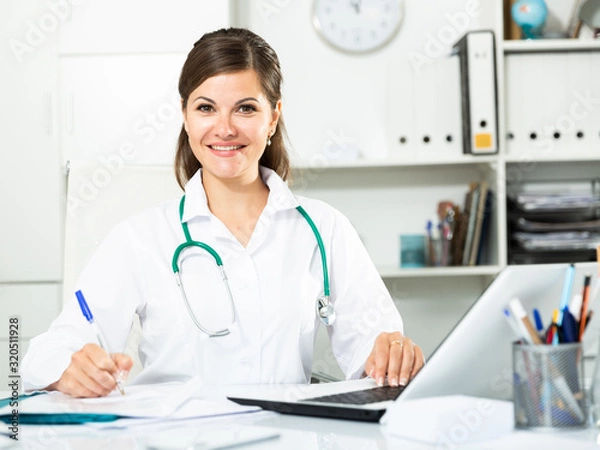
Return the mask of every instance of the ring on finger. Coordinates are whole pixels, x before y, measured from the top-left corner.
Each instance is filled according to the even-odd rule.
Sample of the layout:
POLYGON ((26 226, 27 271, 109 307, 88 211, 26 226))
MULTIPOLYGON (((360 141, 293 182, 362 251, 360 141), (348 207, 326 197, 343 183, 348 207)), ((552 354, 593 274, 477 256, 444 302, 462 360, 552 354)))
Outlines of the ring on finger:
POLYGON ((390 343, 390 347, 395 344, 398 344, 402 350, 404 343, 403 345, 403 341, 399 340, 395 340, 390 343))

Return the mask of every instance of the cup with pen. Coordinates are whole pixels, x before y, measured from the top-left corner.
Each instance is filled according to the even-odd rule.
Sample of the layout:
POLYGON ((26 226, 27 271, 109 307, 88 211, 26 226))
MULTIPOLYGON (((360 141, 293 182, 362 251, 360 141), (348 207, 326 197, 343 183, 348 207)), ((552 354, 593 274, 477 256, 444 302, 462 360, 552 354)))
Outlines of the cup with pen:
POLYGON ((581 428, 587 426, 588 422, 587 406, 584 385, 583 354, 578 324, 568 307, 561 310, 562 314, 555 314, 552 322, 546 331, 538 324, 534 327, 519 299, 515 298, 509 302, 509 307, 505 314, 509 312, 514 325, 515 333, 519 333, 519 341, 515 342, 512 349, 513 361, 513 395, 516 428, 537 429, 560 429, 581 428))

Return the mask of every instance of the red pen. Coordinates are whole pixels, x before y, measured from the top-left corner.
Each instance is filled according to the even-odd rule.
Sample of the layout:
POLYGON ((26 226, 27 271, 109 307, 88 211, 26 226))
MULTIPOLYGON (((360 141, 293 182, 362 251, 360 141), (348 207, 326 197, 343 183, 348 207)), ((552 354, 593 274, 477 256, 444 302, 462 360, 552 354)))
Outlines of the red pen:
POLYGON ((589 274, 585 274, 584 283, 582 304, 581 309, 579 329, 579 341, 581 342, 583 338, 584 330, 585 332, 588 310, 589 296, 590 292, 591 274, 587 273, 589 274))

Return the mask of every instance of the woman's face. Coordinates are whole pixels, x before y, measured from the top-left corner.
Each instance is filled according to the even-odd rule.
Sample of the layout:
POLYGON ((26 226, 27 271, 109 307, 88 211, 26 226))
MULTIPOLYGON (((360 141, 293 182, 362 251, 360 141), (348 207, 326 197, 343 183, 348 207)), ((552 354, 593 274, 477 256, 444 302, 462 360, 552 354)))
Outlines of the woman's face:
POLYGON ((278 101, 276 108, 272 108, 263 92, 257 74, 253 69, 222 74, 207 79, 191 93, 183 112, 185 129, 189 137, 189 144, 195 156, 203 166, 203 176, 212 176, 222 179, 237 179, 251 181, 258 175, 258 162, 264 151, 268 137, 274 132, 281 109, 281 101, 278 101))

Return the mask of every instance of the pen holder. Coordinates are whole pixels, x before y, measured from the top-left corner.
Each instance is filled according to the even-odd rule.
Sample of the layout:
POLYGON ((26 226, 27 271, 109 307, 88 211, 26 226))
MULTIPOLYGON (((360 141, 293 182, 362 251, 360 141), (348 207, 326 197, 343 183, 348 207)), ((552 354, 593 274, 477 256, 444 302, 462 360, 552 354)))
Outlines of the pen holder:
POLYGON ((588 425, 584 386, 582 343, 576 343, 553 345, 534 345, 515 343, 513 347, 513 388, 515 424, 516 428, 537 428, 541 429, 572 428, 580 428, 588 425))

